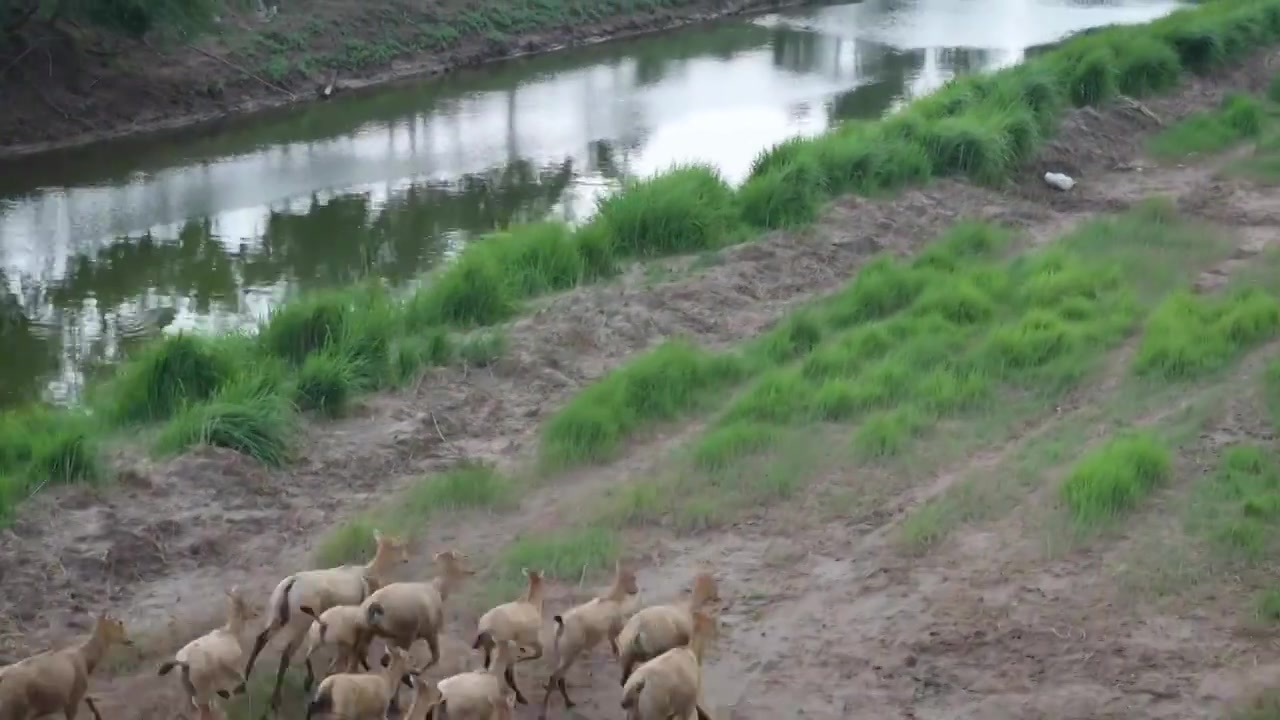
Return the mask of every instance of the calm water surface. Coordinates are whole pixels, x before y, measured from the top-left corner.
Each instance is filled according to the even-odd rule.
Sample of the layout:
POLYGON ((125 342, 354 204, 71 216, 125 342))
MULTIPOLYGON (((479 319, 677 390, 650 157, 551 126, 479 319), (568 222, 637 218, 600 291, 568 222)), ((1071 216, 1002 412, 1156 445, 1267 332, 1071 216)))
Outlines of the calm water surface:
POLYGON ((1030 48, 1099 24, 1147 22, 1178 7, 1168 0, 868 0, 860 3, 824 5, 543 57, 355 97, 232 124, 210 133, 122 143, 35 158, 0 168, 0 406, 36 397, 74 403, 88 369, 117 359, 132 343, 159 332, 224 330, 251 324, 291 293, 350 281, 371 272, 402 284, 460 248, 469 238, 515 221, 552 217, 577 222, 592 214, 596 199, 628 176, 646 176, 679 161, 714 162, 732 182, 742 181, 756 152, 790 136, 818 132, 841 119, 878 116, 960 74, 1016 64, 1030 48))

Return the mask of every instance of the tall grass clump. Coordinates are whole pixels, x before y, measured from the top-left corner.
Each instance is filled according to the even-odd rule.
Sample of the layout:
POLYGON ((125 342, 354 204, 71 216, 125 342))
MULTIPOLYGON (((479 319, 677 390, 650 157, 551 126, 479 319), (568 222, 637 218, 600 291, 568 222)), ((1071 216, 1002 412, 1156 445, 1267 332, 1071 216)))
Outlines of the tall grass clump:
POLYGON ((1116 72, 1118 91, 1131 96, 1140 97, 1169 90, 1178 84, 1182 71, 1181 61, 1176 51, 1172 47, 1149 36, 1138 36, 1126 40, 1124 49, 1116 54, 1117 62, 1116 72))
POLYGON ((640 427, 671 419, 699 405, 712 395, 740 378, 745 370, 739 358, 714 356, 682 339, 668 341, 615 370, 577 395, 545 424, 540 441, 540 458, 545 466, 562 467, 607 459, 616 452, 627 435, 640 427))
POLYGON ((650 178, 632 183, 619 192, 601 201, 599 205, 599 219, 611 235, 617 253, 626 257, 648 257, 700 251, 727 244, 738 230, 736 199, 733 190, 714 167, 696 164, 676 167, 650 178))
POLYGON ((1240 357, 1243 352, 1275 336, 1280 328, 1280 302, 1260 289, 1244 288, 1222 295, 1196 295, 1185 291, 1173 294, 1158 306, 1148 319, 1133 365, 1136 374, 1171 381, 1194 379, 1221 369, 1240 357))
POLYGON ((39 435, 33 444, 31 461, 27 471, 29 478, 38 483, 49 482, 60 484, 80 482, 94 482, 105 478, 105 470, 101 458, 99 440, 86 421, 65 424, 57 430, 39 435))
POLYGON ((751 178, 739 189, 738 198, 743 220, 751 226, 768 229, 793 227, 810 223, 816 218, 828 194, 826 180, 814 155, 807 149, 784 163, 776 163, 766 171, 751 178))
POLYGON ((356 392, 358 381, 358 365, 347 355, 332 350, 309 355, 299 370, 295 383, 294 404, 301 409, 317 411, 331 417, 338 417, 345 413, 356 392))
POLYGON ((57 411, 35 406, 0 413, 0 524, 11 518, 17 505, 30 495, 49 484, 94 483, 106 479, 107 469, 102 459, 97 429, 90 416, 73 411, 57 411))
POLYGON ((301 364, 311 353, 323 350, 338 342, 343 334, 348 314, 348 299, 343 292, 333 291, 295 299, 274 309, 260 331, 259 336, 261 344, 268 353, 297 365, 301 364))
POLYGON ((1069 98, 1076 107, 1100 105, 1114 97, 1117 92, 1120 79, 1118 58, 1109 48, 1099 45, 1076 57, 1066 56, 1061 60, 1066 66, 1064 70, 1069 98))
POLYGON ((883 127, 859 128, 855 131, 832 133, 815 140, 811 149, 812 155, 822 173, 826 190, 831 196, 851 191, 874 196, 928 180, 932 172, 932 164, 927 151, 920 143, 908 138, 887 132, 883 127))
POLYGON ((34 488, 48 483, 59 484, 100 481, 107 473, 101 457, 98 429, 90 416, 74 411, 59 411, 37 406, 0 413, 0 474, 24 479, 34 488))
POLYGON ((996 184, 1004 180, 1019 155, 1015 141, 1021 136, 1010 132, 1016 127, 1027 128, 1016 121, 1027 119, 1025 113, 1018 113, 1013 107, 999 111, 973 112, 937 120, 925 126, 922 143, 931 157, 933 174, 944 176, 963 175, 983 184, 996 184))
POLYGON ((825 135, 817 138, 802 136, 789 138, 759 152, 752 162, 747 181, 793 163, 802 157, 812 154, 815 141, 829 137, 825 135))
POLYGON ((504 274, 504 265, 497 253, 481 245, 464 250, 458 258, 428 280, 426 285, 415 293, 407 304, 406 319, 411 330, 443 325, 466 327, 495 324, 514 316, 520 304, 514 281, 504 274))
POLYGON ((294 406, 274 389, 266 387, 250 378, 229 385, 206 402, 190 405, 171 419, 160 432, 155 445, 157 452, 174 453, 199 445, 225 447, 255 459, 271 468, 285 465, 292 455, 297 427, 294 406))
POLYGON ((511 284, 511 290, 515 297, 530 297, 575 287, 582 280, 586 271, 585 263, 573 236, 566 224, 554 222, 539 222, 514 227, 507 231, 486 237, 478 241, 464 251, 492 255, 496 264, 511 284))
POLYGON ((187 403, 205 400, 232 378, 241 365, 255 361, 248 353, 236 353, 243 345, 223 338, 213 339, 180 333, 148 344, 142 351, 119 368, 114 378, 103 388, 101 410, 108 421, 117 423, 146 422, 166 419, 187 403))
POLYGON ((392 353, 396 339, 405 335, 404 305, 381 283, 368 282, 358 285, 347 291, 348 300, 346 318, 336 344, 332 349, 346 357, 352 364, 352 370, 362 389, 371 390, 387 386, 395 380, 392 353))
POLYGON ((1260 135, 1264 125, 1266 110, 1258 99, 1243 93, 1233 92, 1226 94, 1218 108, 1193 114, 1156 134, 1148 142, 1148 148, 1156 157, 1177 158, 1195 154, 1221 151, 1234 144, 1260 135))
POLYGON ((594 282, 615 276, 619 271, 617 249, 607 227, 600 219, 596 218, 590 222, 580 226, 574 231, 572 239, 582 263, 582 281, 587 282, 594 282))
POLYGON ((1113 438, 1102 447, 1092 451, 1076 463, 1060 487, 1060 494, 1076 523, 1083 527, 1094 526, 1132 510, 1156 487, 1169 479, 1172 472, 1172 461, 1169 449, 1152 433, 1140 432, 1113 438))

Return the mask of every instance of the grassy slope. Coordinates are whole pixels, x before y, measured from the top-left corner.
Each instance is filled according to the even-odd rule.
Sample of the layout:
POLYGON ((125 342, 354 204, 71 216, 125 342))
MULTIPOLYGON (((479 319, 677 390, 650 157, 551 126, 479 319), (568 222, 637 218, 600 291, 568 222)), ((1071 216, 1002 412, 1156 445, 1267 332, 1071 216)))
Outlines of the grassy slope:
MULTIPOLYGON (((1000 518, 1048 483, 1055 500, 1042 510, 1074 539, 1094 537, 1145 506, 1151 493, 1180 480, 1175 457, 1208 413, 1195 401, 1241 387, 1229 373, 1256 347, 1273 339, 1280 325, 1275 283, 1280 257, 1268 255, 1254 271, 1217 295, 1193 296, 1181 292, 1198 271, 1223 259, 1231 249, 1229 238, 1176 214, 1169 204, 1154 198, 1126 215, 1092 220, 1044 248, 1031 249, 1000 227, 963 223, 912 261, 883 259, 866 266, 846 289, 797 312, 765 336, 727 353, 712 353, 674 341, 634 361, 573 402, 546 426, 542 449, 546 468, 610 458, 630 435, 661 422, 709 416, 707 428, 651 478, 628 484, 582 513, 577 526, 526 536, 495 552, 489 595, 509 595, 521 566, 542 566, 557 578, 606 568, 622 547, 619 523, 706 528, 765 501, 821 496, 874 505, 879 495, 902 487, 817 487, 831 470, 905 484, 920 482, 976 448, 1004 441, 1029 421, 1053 412, 1061 398, 1103 384, 1086 413, 1022 444, 1000 462, 914 512, 899 537, 908 551, 924 552, 963 525, 1000 518), (1148 424, 1147 432, 1108 438, 1077 457, 1093 420, 1116 426, 1148 424), (1151 415, 1180 397, 1200 412, 1151 415)), ((321 298, 291 305, 255 340, 169 341, 104 389, 100 407, 131 423, 170 418, 162 436, 214 440, 217 420, 259 405, 290 414, 279 402, 286 397, 327 411, 326 398, 390 381, 401 362, 409 370, 458 355, 454 335, 435 324, 451 306, 465 311, 450 322, 477 324, 464 313, 497 307, 496 317, 510 317, 523 296, 554 287, 557 267, 586 267, 588 254, 562 252, 568 234, 537 227, 551 250, 510 266, 519 281, 498 283, 504 296, 484 292, 486 279, 501 278, 507 255, 489 247, 455 274, 459 295, 432 288, 406 307, 390 303, 377 294, 321 298), (250 354, 265 367, 248 376, 233 369, 250 354), (432 333, 402 331, 424 315, 432 333), (458 296, 483 302, 449 305, 458 296), (182 382, 155 382, 169 372, 182 382)), ((1204 528, 1190 522, 1187 536, 1224 544, 1234 563, 1248 563, 1273 541, 1274 449, 1242 449, 1227 454, 1202 507, 1204 528)), ((442 510, 503 509, 518 498, 519 485, 488 467, 466 466, 424 480, 390 510, 372 512, 341 528, 321 546, 321 563, 361 557, 374 523, 406 529, 442 510)), ((63 415, 37 436, 51 448, 96 440, 63 415)), ((1264 390, 1256 395, 1265 409, 1280 407, 1280 366, 1245 378, 1264 390)), ((17 462, 71 462, 78 453, 31 450, 17 462)), ((608 232, 610 254, 622 246, 623 223, 583 231, 608 232)), ((713 194, 724 190, 699 172, 683 179, 713 194)), ((1275 615, 1273 593, 1260 593, 1258 616, 1275 615)), ((56 470, 58 477, 91 477, 91 473, 56 470)), ((713 203, 709 222, 728 222, 713 203)), ((253 422, 228 425, 238 438, 253 422)), ((1215 118, 1225 124, 1236 99, 1215 118)), ((1240 137, 1269 133, 1267 124, 1240 137)), ((262 428, 288 425, 275 417, 262 428)))
MULTIPOLYGON (((1031 503, 1052 545, 1075 546, 1111 532, 1150 503, 1150 495, 1170 485, 1185 487, 1186 547, 1207 548, 1213 563, 1199 579, 1248 571, 1257 592, 1248 609, 1259 622, 1280 622, 1280 594, 1259 571, 1280 540, 1280 460, 1271 446, 1248 442, 1229 448, 1209 475, 1199 479, 1175 459, 1193 446, 1227 393, 1256 398, 1257 408, 1280 431, 1280 361, 1266 361, 1262 369, 1237 373, 1243 360, 1260 347, 1271 358, 1280 327, 1280 252, 1270 252, 1215 295, 1185 292, 1198 273, 1230 258, 1237 241, 1216 228, 1182 216, 1162 198, 1152 198, 1127 213, 1087 221, 1045 246, 1031 246, 999 226, 962 222, 912 260, 881 259, 866 265, 844 289, 801 308, 764 335, 723 353, 710 353, 676 340, 661 346, 588 388, 544 427, 543 469, 612 458, 635 430, 674 420, 709 417, 704 429, 650 472, 606 493, 570 527, 525 536, 493 551, 484 598, 497 602, 518 590, 520 567, 544 567, 553 578, 576 579, 585 571, 605 571, 624 548, 624 528, 660 524, 686 530, 714 527, 762 505, 818 500, 827 518, 870 508, 985 447, 1014 443, 1011 450, 910 513, 896 536, 904 552, 924 553, 966 525, 994 522, 1031 503), (569 431, 578 415, 587 428, 603 423, 617 433, 569 431), (1077 411, 1057 416, 1067 395, 1075 396, 1077 411), (1087 437, 1100 423, 1111 430, 1096 441, 1087 437), (1022 435, 1029 423, 1044 430, 1022 435)), ((334 532, 323 545, 321 563, 359 559, 368 551, 371 526, 408 527, 442 509, 496 511, 513 505, 519 485, 487 468, 470 467, 426 479, 402 498, 334 532)), ((1151 141, 1164 147, 1206 119, 1196 115, 1151 141)), ((1222 121, 1244 99, 1238 96, 1209 118, 1222 121)))
MULTIPOLYGON (((95 481, 107 475, 98 454, 101 434, 159 422, 169 423, 152 443, 163 453, 202 443, 224 445, 275 465, 289 462, 296 426, 296 408, 339 415, 356 393, 404 383, 427 364, 491 359, 502 343, 484 334, 455 349, 454 330, 496 325, 513 317, 527 299, 609 277, 627 260, 708 250, 749 238, 760 231, 809 223, 829 198, 848 192, 883 193, 941 175, 997 184, 1033 154, 1067 106, 1105 103, 1121 90, 1136 95, 1169 89, 1183 73, 1213 69, 1280 37, 1280 0, 1252 0, 1246 3, 1217 3, 1177 13, 1147 26, 1114 28, 1085 36, 1020 67, 956 82, 882 122, 848 124, 817 138, 787 141, 761 155, 744 187, 732 189, 710 167, 678 167, 635 184, 603 202, 596 221, 572 231, 557 222, 528 224, 476 243, 405 303, 370 284, 293 301, 266 323, 256 338, 167 339, 145 350, 96 393, 93 415, 38 412, 41 422, 7 419, 19 427, 0 446, 0 473, 8 477, 0 517, 11 514, 16 499, 49 482, 95 481)), ((658 350, 671 356, 638 360, 621 373, 636 376, 596 390, 610 411, 566 409, 550 425, 544 460, 552 466, 599 458, 637 426, 678 414, 727 382, 761 373, 758 402, 795 389, 796 373, 769 366, 806 350, 828 332, 899 310, 925 289, 919 272, 888 267, 874 285, 818 321, 798 320, 745 359, 709 359, 696 349, 672 345, 658 350), (682 373, 672 385, 659 367, 669 364, 682 373), (869 317, 861 303, 875 303, 869 317)), ((1006 298, 978 292, 990 278, 968 275, 961 289, 926 294, 921 302, 958 303, 974 315, 953 341, 972 344, 983 323, 1009 320, 998 309, 1006 298)), ((928 397, 880 417, 859 441, 879 453, 915 434, 944 408, 928 397)), ((832 412, 879 408, 890 398, 858 397, 857 390, 835 384, 813 390, 832 412)), ((1045 326, 1046 318, 1030 317, 987 344, 1016 346, 1019 332, 1038 342, 1081 329, 1045 326)), ((934 377, 956 406, 986 397, 987 379, 934 377)), ((743 426, 717 442, 754 444, 768 430, 743 426)), ((975 358, 976 370, 1002 379, 1012 371, 975 358)), ((1117 331, 1109 325, 1083 330, 1091 342, 1117 331)), ((998 361, 1031 367, 1036 358, 1015 356, 998 361)), ((744 420, 770 420, 743 410, 744 420)))

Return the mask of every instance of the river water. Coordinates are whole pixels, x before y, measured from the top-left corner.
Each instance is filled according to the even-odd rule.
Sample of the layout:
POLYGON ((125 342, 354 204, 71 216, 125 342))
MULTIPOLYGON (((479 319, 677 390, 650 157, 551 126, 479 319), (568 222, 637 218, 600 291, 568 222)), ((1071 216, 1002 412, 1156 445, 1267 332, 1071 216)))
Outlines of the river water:
POLYGON ((740 182, 758 151, 792 135, 818 132, 842 119, 876 117, 960 74, 1016 64, 1029 49, 1104 23, 1146 23, 1178 7, 1171 0, 866 0, 860 3, 824 4, 514 62, 261 117, 243 119, 212 132, 121 142, 0 165, 0 406, 40 397, 56 402, 76 402, 91 370, 109 364, 146 336, 181 330, 215 331, 251 325, 291 293, 344 283, 371 273, 405 284, 476 235, 513 222, 551 217, 577 222, 592 214, 597 196, 613 190, 624 177, 649 175, 682 160, 715 163, 732 182, 740 182))

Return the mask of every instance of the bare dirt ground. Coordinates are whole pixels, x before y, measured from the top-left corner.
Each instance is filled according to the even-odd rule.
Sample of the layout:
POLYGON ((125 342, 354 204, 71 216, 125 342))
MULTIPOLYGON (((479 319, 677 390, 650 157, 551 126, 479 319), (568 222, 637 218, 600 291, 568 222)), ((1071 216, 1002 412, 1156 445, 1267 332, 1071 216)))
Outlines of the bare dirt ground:
MULTIPOLYGON (((577 390, 639 351, 678 333, 717 347, 755 336, 797 303, 838 287, 876 250, 910 253, 962 217, 983 217, 1018 227, 1033 241, 1046 241, 1092 214, 1125 208, 1154 193, 1172 195, 1182 209, 1234 231, 1243 241, 1235 257, 1207 274, 1226 277, 1280 233, 1280 201, 1264 190, 1216 175, 1223 160, 1165 168, 1141 156, 1142 141, 1157 122, 1128 107, 1076 112, 1017 189, 1001 193, 946 181, 884 201, 844 198, 806 233, 773 235, 723 252, 720 264, 666 283, 648 284, 639 270, 622 281, 555 298, 510 328, 511 354, 489 371, 437 370, 412 393, 371 397, 356 418, 311 426, 303 463, 280 472, 267 472, 230 452, 204 451, 161 463, 122 457, 123 481, 99 492, 79 489, 45 493, 0 540, 0 655, 19 656, 83 632, 87 612, 106 606, 122 615, 150 655, 104 670, 92 685, 105 716, 118 719, 173 718, 181 706, 174 681, 154 677, 154 658, 217 622, 221 590, 236 583, 262 600, 280 577, 306 564, 316 539, 332 526, 425 474, 467 458, 492 460, 511 470, 527 462, 540 421, 577 390), (1045 168, 1067 169, 1080 183, 1070 194, 1043 189, 1037 178, 1045 168)), ((1143 523, 1109 544, 1047 553, 1035 517, 1054 498, 1035 493, 1025 500, 1027 512, 966 528, 926 556, 909 556, 893 540, 907 514, 975 472, 998 473, 1017 450, 1070 421, 1086 422, 1115 389, 1114 377, 1082 390, 965 461, 864 511, 834 518, 801 501, 748 514, 726 529, 681 536, 659 529, 627 531, 645 600, 658 601, 680 593, 698 563, 714 564, 731 605, 723 618, 727 629, 707 665, 708 697, 725 718, 1210 718, 1262 685, 1280 683, 1280 648, 1242 632, 1240 589, 1228 589, 1197 604, 1135 602, 1117 579, 1133 556, 1143 523)), ((428 553, 455 546, 482 562, 514 537, 570 522, 586 501, 647 471, 689 430, 676 426, 644 441, 616 463, 569 474, 529 488, 518 512, 479 520, 474 516, 433 520, 407 576, 426 574, 428 553)), ((1230 73, 1196 81, 1175 95, 1145 103, 1166 123, 1214 103, 1229 89, 1261 90, 1271 76, 1271 54, 1230 73)), ((1219 424, 1179 458, 1179 476, 1192 473, 1231 438, 1271 436, 1245 396, 1227 401, 1219 424)), ((617 717, 617 666, 601 652, 569 676, 579 718, 617 717)), ((444 671, 477 665, 461 646, 482 608, 458 604, 450 612, 444 671)), ((545 669, 521 666, 522 689, 536 702, 545 669)), ((552 589, 551 613, 586 594, 574 584, 552 589)), ((861 489, 857 467, 816 483, 861 489)), ((1134 422, 1157 423, 1196 398, 1184 397, 1134 422)), ((1257 352, 1239 372, 1247 382, 1260 366, 1257 352)), ((269 674, 275 663, 269 656, 256 672, 269 674)))
MULTIPOLYGON (((314 2, 269 2, 280 10, 268 19, 253 12, 228 12, 211 33, 191 43, 184 40, 137 42, 99 35, 74 25, 31 29, 20 43, 0 50, 0 159, 140 134, 209 124, 245 114, 317 99, 318 90, 336 78, 339 91, 350 92, 407 79, 427 77, 497 61, 675 28, 746 12, 762 11, 792 4, 785 0, 694 0, 652 10, 634 9, 623 15, 586 22, 567 16, 538 30, 508 34, 476 27, 474 22, 509 12, 501 2, 446 0, 387 0, 374 10, 351 0, 321 0, 314 2)), ((559 14, 562 4, 551 1, 541 10, 559 14)))

